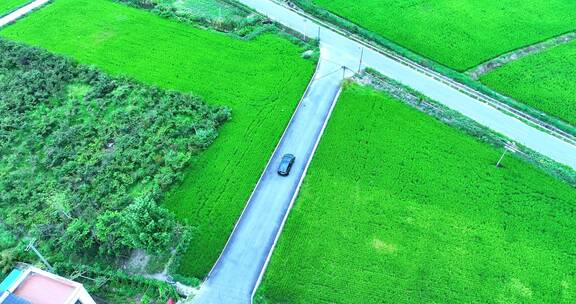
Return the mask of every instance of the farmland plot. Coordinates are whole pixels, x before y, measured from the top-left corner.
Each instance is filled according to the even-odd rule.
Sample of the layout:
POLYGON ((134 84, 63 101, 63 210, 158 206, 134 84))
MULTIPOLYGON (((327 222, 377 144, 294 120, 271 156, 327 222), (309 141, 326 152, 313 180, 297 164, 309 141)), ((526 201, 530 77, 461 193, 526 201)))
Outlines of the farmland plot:
POLYGON ((576 81, 576 42, 572 42, 566 45, 560 46, 539 54, 528 56, 499 68, 481 77, 482 82, 502 93, 564 120, 572 125, 576 125, 576 81))
POLYGON ((21 6, 22 6, 31 1, 32 0, 4 0, 0 1, 0 16, 2 16, 21 6))
POLYGON ((506 52, 550 38, 576 29, 576 2, 567 0, 540 1, 536 0, 508 0, 504 1, 492 0, 479 1, 475 0, 408 1, 402 0, 361 0, 357 1, 339 0, 297 0, 297 2, 312 4, 325 9, 351 21, 358 25, 417 53, 459 71, 463 71, 506 52))
POLYGON ((503 169, 494 166, 501 152, 387 96, 358 86, 352 86, 345 90, 334 112, 270 263, 261 292, 272 303, 571 303, 575 302, 576 266, 576 224, 573 219, 576 208, 576 191, 568 185, 513 157, 505 158, 503 169))
POLYGON ((191 169, 181 185, 170 194, 165 203, 180 219, 196 227, 194 239, 181 267, 183 273, 200 277, 205 275, 221 251, 231 230, 306 86, 314 69, 314 63, 300 58, 301 48, 276 35, 268 34, 251 41, 244 41, 219 33, 200 29, 181 23, 164 19, 144 11, 103 0, 55 0, 55 2, 0 32, 1 36, 42 47, 54 52, 72 57, 84 63, 93 64, 110 73, 126 75, 160 87, 198 94, 211 103, 230 106, 233 119, 220 129, 220 137, 203 155, 192 161, 191 169))

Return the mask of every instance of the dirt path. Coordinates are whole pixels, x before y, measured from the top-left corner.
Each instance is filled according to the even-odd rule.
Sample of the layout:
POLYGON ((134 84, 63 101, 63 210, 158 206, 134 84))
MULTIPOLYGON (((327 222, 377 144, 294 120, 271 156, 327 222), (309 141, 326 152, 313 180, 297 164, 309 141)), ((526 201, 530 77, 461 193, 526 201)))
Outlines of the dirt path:
POLYGON ((470 75, 472 78, 477 79, 481 76, 491 71, 511 62, 530 55, 536 54, 557 46, 568 43, 576 39, 576 32, 571 32, 547 40, 542 42, 519 49, 510 52, 499 56, 483 63, 478 66, 467 71, 466 73, 470 75))

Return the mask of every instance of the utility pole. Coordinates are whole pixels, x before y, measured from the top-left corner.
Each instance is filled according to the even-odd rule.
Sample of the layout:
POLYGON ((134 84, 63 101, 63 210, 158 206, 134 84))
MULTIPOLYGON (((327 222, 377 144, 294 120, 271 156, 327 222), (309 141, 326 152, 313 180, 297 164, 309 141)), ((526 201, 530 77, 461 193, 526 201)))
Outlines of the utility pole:
POLYGON ((503 152, 503 153, 499 159, 496 165, 496 167, 500 167, 500 165, 508 150, 506 148, 503 152))
POLYGON ((500 167, 503 160, 507 152, 515 153, 520 151, 514 142, 507 142, 505 145, 505 149, 503 153, 499 159, 496 165, 496 167, 500 167))
POLYGON ((50 272, 54 272, 54 270, 53 268, 40 252, 37 249, 34 244, 36 240, 37 239, 32 239, 28 245, 25 250, 26 251, 32 250, 40 259, 46 266, 49 270, 50 272))
POLYGON ((361 72, 363 61, 364 47, 361 47, 361 52, 359 66, 358 70, 358 74, 362 73, 361 72))
POLYGON ((321 26, 318 26, 318 30, 317 39, 319 43, 320 41, 320 36, 321 30, 321 26))

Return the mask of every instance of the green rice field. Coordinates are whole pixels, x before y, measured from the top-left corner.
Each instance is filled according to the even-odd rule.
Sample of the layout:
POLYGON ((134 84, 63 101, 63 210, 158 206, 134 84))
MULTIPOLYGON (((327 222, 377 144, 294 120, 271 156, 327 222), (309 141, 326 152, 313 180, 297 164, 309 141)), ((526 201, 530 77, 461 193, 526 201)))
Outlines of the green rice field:
POLYGON ((2 16, 21 6, 22 6, 31 1, 32 0, 0 0, 0 16, 2 16))
POLYGON ((386 0, 296 0, 299 2, 308 3, 327 10, 419 54, 459 71, 464 71, 499 55, 576 29, 576 2, 568 0, 503 0, 448 0, 426 1, 386 0))
POLYGON ((563 120, 576 126, 576 41, 568 44, 556 47, 541 53, 525 57, 517 61, 509 63, 481 77, 482 82, 498 91, 563 120))
POLYGON ((259 293, 271 303, 576 303, 576 221, 576 191, 570 186, 511 156, 504 159, 503 167, 497 168, 495 164, 502 152, 384 94, 354 84, 345 89, 333 114, 272 258, 259 293))
POLYGON ((165 205, 175 213, 179 219, 195 227, 194 238, 180 268, 180 273, 201 277, 207 273, 222 249, 255 184, 312 75, 315 63, 301 58, 302 48, 277 35, 267 34, 250 41, 239 40, 223 34, 164 19, 145 11, 104 0, 55 0, 52 4, 0 31, 0 36, 44 48, 55 53, 71 57, 85 64, 91 64, 115 75, 127 75, 141 81, 164 88, 197 94, 211 103, 229 106, 232 111, 232 120, 220 129, 220 136, 213 145, 193 162, 183 184, 167 196, 165 205))

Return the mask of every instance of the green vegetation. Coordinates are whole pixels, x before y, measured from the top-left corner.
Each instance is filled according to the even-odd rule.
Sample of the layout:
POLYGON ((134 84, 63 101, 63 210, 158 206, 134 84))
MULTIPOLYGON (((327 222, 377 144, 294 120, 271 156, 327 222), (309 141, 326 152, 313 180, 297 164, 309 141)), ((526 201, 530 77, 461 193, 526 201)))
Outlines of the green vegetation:
MULTIPOLYGON (((443 62, 438 58, 416 48, 412 47, 407 43, 403 43, 399 40, 392 40, 393 36, 387 36, 373 28, 364 28, 365 24, 366 18, 354 23, 345 18, 344 14, 333 9, 333 13, 319 6, 312 0, 293 0, 299 7, 321 19, 333 24, 345 30, 350 33, 371 41, 376 44, 420 65, 444 75, 475 90, 536 118, 561 130, 570 134, 576 134, 576 127, 557 117, 548 115, 536 108, 498 93, 493 89, 475 79, 468 74, 463 72, 477 67, 478 64, 487 62, 488 58, 480 59, 462 66, 460 68, 450 63, 443 62), (467 68, 463 66, 473 65, 467 68)), ((447 47, 455 43, 431 45, 429 36, 422 39, 418 37, 417 41, 423 41, 427 44, 424 48, 429 47, 447 47)), ((451 53, 449 50, 438 56, 449 57, 448 61, 457 56, 461 56, 468 53, 451 53)), ((394 28, 394 35, 399 35, 405 32, 405 28, 408 29, 413 28, 412 24, 399 30, 393 25, 386 29, 394 28)), ((482 35, 485 39, 486 35, 473 30, 463 34, 467 37, 465 41, 469 41, 470 34, 477 35, 482 35)), ((509 47, 504 48, 505 52, 524 47, 526 45, 515 45, 512 50, 509 49, 513 46, 506 42, 499 45, 508 45, 509 47)), ((420 24, 423 29, 422 33, 427 34, 431 33, 428 24, 420 24)), ((532 4, 524 2, 519 4, 509 5, 509 9, 513 10, 520 5, 527 5, 532 7, 532 4)), ((542 36, 532 42, 532 44, 541 40, 548 40, 553 37, 547 36, 542 36)), ((537 3, 537 6, 553 4, 558 1, 537 3)), ((418 9, 419 4, 415 4, 413 7, 404 9, 407 11, 418 9)), ((530 11, 531 16, 541 16, 541 12, 532 12, 530 11)), ((438 6, 442 2, 421 5, 428 6, 438 6)), ((438 17, 446 16, 446 14, 437 14, 431 19, 438 19, 438 17)), ((571 4, 566 2, 561 5, 556 5, 556 7, 563 7, 571 4)), ((414 39, 415 36, 409 33, 407 40, 414 39)), ((483 47, 490 46, 495 47, 489 43, 481 43, 483 47)), ((401 14, 396 14, 391 18, 402 18, 401 14)), ((377 16, 383 16, 392 12, 387 11, 377 16)), ((365 10, 364 6, 359 6, 354 9, 365 10)), ((488 59, 492 59, 503 54, 492 54, 493 58, 488 59)), ((379 7, 389 9, 386 4, 383 4, 379 7)), ((456 5, 466 5, 461 0, 456 5)), ((472 5, 479 5, 483 3, 476 1, 472 5)), ((460 14, 459 10, 451 12, 454 14, 460 14)), ((538 29, 540 32, 548 27, 543 27, 538 29)), ((459 24, 460 25, 466 27, 466 22, 459 24)), ((560 34, 554 34, 554 37, 563 36, 560 34)), ((409 1, 400 3, 410 5, 409 1)), ((431 18, 422 19, 424 23, 431 18)), ((520 19, 509 20, 509 22, 517 21, 520 19)), ((445 23, 439 26, 445 28, 445 23)), ((491 6, 487 5, 487 7, 499 7, 497 6, 491 6)), ((520 12, 528 12, 528 10, 523 10, 520 12)), ((490 26, 487 23, 482 26, 490 26)), ((475 17, 472 20, 478 21, 475 17)), ((573 18, 567 21, 572 22, 573 18)), ((369 15, 374 14, 369 11, 369 15)), ((572 28, 569 32, 575 30, 572 28)), ((449 35, 455 35, 454 32, 449 35)), ((409 14, 405 16, 413 16, 409 14)), ((509 41, 517 41, 513 39, 509 41)))
POLYGON ((166 200, 165 205, 175 213, 177 218, 195 227, 190 249, 182 260, 180 271, 185 274, 203 277, 215 262, 288 120, 303 92, 314 68, 314 63, 300 58, 302 48, 276 35, 266 34, 247 42, 221 33, 201 29, 179 22, 165 19, 145 11, 104 0, 56 0, 51 4, 0 32, 1 36, 42 47, 54 52, 72 57, 83 63, 93 64, 112 74, 129 76, 141 81, 165 88, 198 94, 210 103, 229 106, 233 114, 233 120, 223 126, 218 139, 205 153, 194 159, 182 184, 166 200))
POLYGON ((503 168, 494 165, 502 152, 438 121, 384 94, 355 85, 346 88, 334 112, 273 256, 260 293, 271 303, 359 303, 381 303, 383 298, 392 303, 573 303, 576 299, 574 288, 576 284, 576 256, 573 245, 576 241, 576 224, 573 219, 576 199, 576 191, 570 186, 511 156, 505 158, 503 168))
POLYGON ((1 0, 0 3, 0 16, 2 16, 21 6, 22 6, 31 1, 32 0, 1 0))
POLYGON ((542 53, 525 57, 517 61, 509 63, 481 77, 481 81, 487 85, 506 95, 510 96, 527 104, 564 120, 576 126, 576 84, 574 80, 576 76, 576 41, 571 43, 553 48, 542 53))
POLYGON ((248 39, 268 30, 277 30, 275 25, 265 23, 263 18, 259 15, 253 14, 238 3, 231 3, 235 0, 114 0, 114 1, 150 11, 167 18, 191 24, 196 26, 200 26, 231 34, 240 37, 248 39))
POLYGON ((175 8, 179 12, 185 12, 190 14, 199 19, 205 19, 209 20, 218 18, 225 19, 239 19, 246 16, 245 12, 232 5, 220 0, 157 0, 157 2, 175 8))
MULTIPOLYGON (((334 21, 337 19, 328 17, 326 10, 344 18, 378 35, 394 42, 412 51, 459 71, 463 71, 504 53, 576 29, 576 5, 575 1, 559 0, 544 1, 534 0, 484 1, 466 0, 416 1, 394 0, 361 0, 357 1, 339 0, 295 0, 299 5, 316 14, 334 21)), ((347 26, 350 30, 359 31, 353 26, 347 26)), ((339 22, 342 26, 346 22, 339 22)))
MULTIPOLYGON (((2 252, 16 245, 13 238, 33 237, 41 240, 41 248, 53 261, 111 261, 127 256, 131 249, 144 249, 150 253, 166 252, 179 244, 180 230, 172 214, 157 205, 164 192, 184 176, 183 169, 193 157, 209 146, 217 136, 217 127, 228 119, 229 113, 226 108, 205 105, 198 97, 161 90, 121 78, 110 78, 98 71, 36 49, 15 44, 2 39, 0 43, 0 137, 0 153, 2 160, 0 171, 0 211, 1 239, 11 245, 6 248, 0 248, 2 252)), ((10 255, 1 259, 11 260, 10 255)))
POLYGON ((138 304, 165 304, 171 298, 178 301, 179 297, 174 287, 164 282, 159 281, 126 274, 118 271, 105 270, 84 265, 68 264, 63 263, 56 266, 56 270, 59 274, 82 283, 91 295, 98 295, 95 299, 98 303, 115 303, 138 304))

